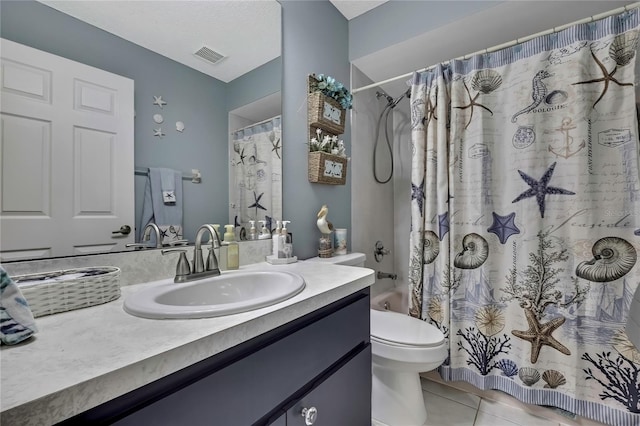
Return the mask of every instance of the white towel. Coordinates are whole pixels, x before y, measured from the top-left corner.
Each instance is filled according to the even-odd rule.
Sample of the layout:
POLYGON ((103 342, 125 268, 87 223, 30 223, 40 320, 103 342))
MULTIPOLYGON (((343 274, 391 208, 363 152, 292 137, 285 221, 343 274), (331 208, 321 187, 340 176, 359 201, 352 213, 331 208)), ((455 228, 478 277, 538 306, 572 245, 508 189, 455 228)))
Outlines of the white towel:
POLYGON ((170 169, 159 168, 160 174, 161 187, 163 199, 164 204, 171 205, 175 205, 176 201, 175 186, 175 170, 170 169))
POLYGON ((13 345, 21 342, 28 338, 33 334, 37 332, 37 329, 34 318, 26 300, 18 287, 0 265, 0 340, 2 344, 13 345))

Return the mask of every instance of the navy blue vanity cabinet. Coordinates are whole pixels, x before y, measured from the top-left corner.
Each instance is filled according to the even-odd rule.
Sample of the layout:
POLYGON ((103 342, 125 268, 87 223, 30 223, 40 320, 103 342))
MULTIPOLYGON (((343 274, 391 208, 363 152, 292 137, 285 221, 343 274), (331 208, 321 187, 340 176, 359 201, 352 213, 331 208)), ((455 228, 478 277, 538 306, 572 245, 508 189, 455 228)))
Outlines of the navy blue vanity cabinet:
POLYGON ((286 413, 286 426, 305 426, 306 424, 334 426, 343 425, 371 425, 371 394, 360 390, 370 388, 371 382, 371 356, 367 351, 362 351, 307 394, 298 400, 286 413))
POLYGON ((206 425, 234 426, 267 425, 286 426, 305 425, 304 411, 308 418, 315 417, 314 425, 341 426, 371 425, 371 349, 369 339, 369 289, 351 295, 273 330, 63 422, 64 425, 97 424, 175 426, 187 425, 191 426, 206 425), (316 416, 311 415, 310 408, 315 408, 316 416))

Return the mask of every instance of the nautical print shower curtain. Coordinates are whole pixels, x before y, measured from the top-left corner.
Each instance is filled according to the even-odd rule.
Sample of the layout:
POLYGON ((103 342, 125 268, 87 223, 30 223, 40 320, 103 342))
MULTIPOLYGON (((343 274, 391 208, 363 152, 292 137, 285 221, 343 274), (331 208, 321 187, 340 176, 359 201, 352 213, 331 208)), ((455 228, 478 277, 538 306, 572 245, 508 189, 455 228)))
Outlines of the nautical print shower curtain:
POLYGON ((482 389, 500 389, 527 403, 554 406, 610 425, 640 425, 640 352, 628 340, 624 328, 632 296, 640 281, 640 194, 638 136, 634 79, 640 17, 637 9, 593 23, 580 25, 497 52, 452 61, 429 71, 415 74, 411 93, 412 141, 410 314, 436 325, 448 339, 450 353, 439 372, 445 380, 464 380, 482 389))
POLYGON ((259 232, 260 227, 257 221, 265 220, 267 228, 271 230, 271 222, 273 217, 282 218, 282 185, 281 172, 282 168, 281 151, 281 117, 279 116, 268 121, 233 132, 233 145, 231 153, 231 171, 230 211, 236 227, 248 231, 249 220, 256 220, 256 227, 259 232))

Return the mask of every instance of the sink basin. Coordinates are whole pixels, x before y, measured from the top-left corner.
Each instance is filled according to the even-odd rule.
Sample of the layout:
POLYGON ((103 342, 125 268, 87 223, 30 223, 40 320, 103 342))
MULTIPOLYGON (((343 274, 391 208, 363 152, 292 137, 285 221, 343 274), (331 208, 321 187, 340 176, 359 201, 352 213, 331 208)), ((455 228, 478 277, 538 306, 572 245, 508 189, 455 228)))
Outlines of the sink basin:
POLYGON ((124 304, 125 311, 136 316, 155 319, 176 318, 202 318, 222 316, 253 310, 278 303, 294 296, 302 291, 305 286, 304 278, 297 274, 280 271, 240 271, 236 272, 224 272, 219 276, 202 279, 186 283, 174 283, 172 279, 163 280, 152 286, 126 297, 124 304))

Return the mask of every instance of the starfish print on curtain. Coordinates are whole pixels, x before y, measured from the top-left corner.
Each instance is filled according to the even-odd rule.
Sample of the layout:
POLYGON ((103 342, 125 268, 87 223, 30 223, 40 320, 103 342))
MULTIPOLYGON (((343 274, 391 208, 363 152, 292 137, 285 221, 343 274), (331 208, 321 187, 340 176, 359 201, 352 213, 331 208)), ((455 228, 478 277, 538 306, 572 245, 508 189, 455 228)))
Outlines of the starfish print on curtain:
POLYGON ((638 31, 633 31, 617 36, 611 44, 609 51, 610 58, 614 60, 616 64, 613 70, 609 73, 606 67, 597 57, 593 51, 593 46, 590 47, 591 55, 602 73, 602 77, 580 82, 573 83, 573 85, 579 85, 604 82, 601 94, 591 107, 594 108, 607 92, 609 87, 609 83, 612 82, 622 87, 626 86, 633 87, 635 83, 631 82, 623 83, 613 77, 619 66, 624 66, 629 64, 635 56, 635 51, 638 41, 638 31))
POLYGON ((540 180, 536 180, 520 170, 518 172, 522 178, 531 188, 522 193, 515 199, 511 202, 514 203, 535 196, 536 198, 541 216, 544 218, 545 206, 545 199, 546 195, 558 194, 571 195, 575 195, 575 192, 560 188, 549 186, 549 182, 551 178, 556 165, 554 162, 545 173, 540 180))
POLYGON ((519 234, 520 230, 515 224, 515 217, 516 213, 514 212, 506 216, 502 216, 492 211, 493 219, 493 224, 486 231, 496 234, 500 240, 501 244, 505 244, 509 237, 515 234, 519 234))
POLYGON ((415 185, 412 181, 411 186, 411 190, 412 192, 411 199, 417 201, 421 216, 423 213, 424 189, 424 184, 425 182, 423 177, 422 183, 419 185, 415 185))
POLYGON ((529 326, 528 330, 523 331, 517 330, 512 330, 513 335, 522 339, 530 342, 532 347, 531 352, 531 363, 535 364, 537 362, 542 346, 549 346, 557 350, 566 355, 571 355, 571 351, 553 337, 551 333, 560 327, 567 319, 563 317, 558 317, 544 324, 540 323, 531 309, 525 309, 525 315, 529 326))
POLYGON ((257 216, 257 213, 258 209, 264 210, 268 210, 263 206, 260 203, 260 199, 263 197, 264 193, 260 193, 258 196, 255 191, 253 193, 255 201, 254 203, 248 206, 249 209, 254 208, 256 209, 255 215, 257 216))

